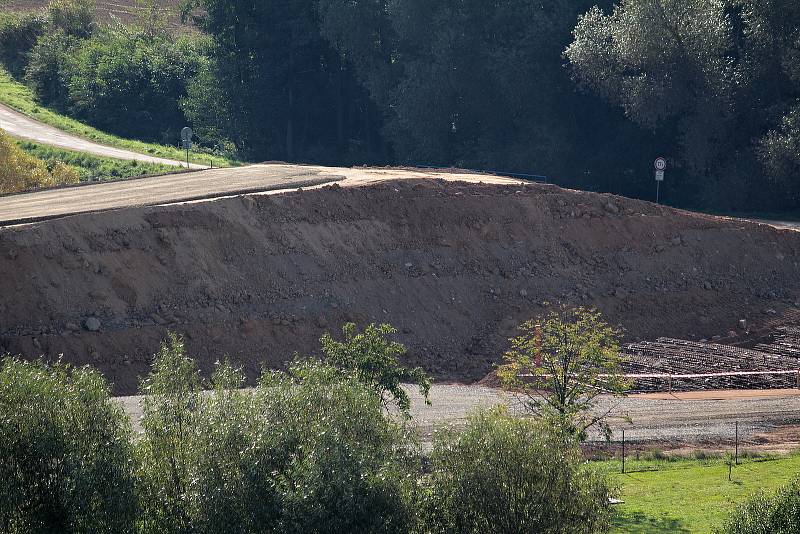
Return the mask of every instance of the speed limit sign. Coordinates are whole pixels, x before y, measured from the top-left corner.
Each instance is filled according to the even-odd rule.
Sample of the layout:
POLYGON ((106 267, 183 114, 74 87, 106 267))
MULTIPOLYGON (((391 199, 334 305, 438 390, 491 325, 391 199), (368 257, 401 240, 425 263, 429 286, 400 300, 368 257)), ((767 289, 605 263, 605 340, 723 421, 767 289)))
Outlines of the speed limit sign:
POLYGON ((667 166, 667 162, 665 158, 661 157, 660 157, 655 160, 654 165, 655 170, 659 171, 663 171, 665 170, 667 166))

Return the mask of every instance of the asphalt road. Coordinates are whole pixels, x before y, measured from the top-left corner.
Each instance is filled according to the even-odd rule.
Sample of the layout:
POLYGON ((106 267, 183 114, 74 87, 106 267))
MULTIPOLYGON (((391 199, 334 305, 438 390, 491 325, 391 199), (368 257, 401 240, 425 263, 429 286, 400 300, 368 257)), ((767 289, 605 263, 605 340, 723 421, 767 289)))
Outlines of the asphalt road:
MULTIPOLYGON (((182 167, 186 166, 185 162, 161 158, 99 144, 63 131, 38 121, 0 103, 0 128, 14 137, 69 150, 125 160, 131 160, 182 167)), ((193 164, 190 168, 201 169, 207 167, 193 164)))
MULTIPOLYGON (((637 395, 619 399, 607 397, 600 399, 597 411, 612 410, 609 420, 616 440, 624 428, 627 442, 652 442, 675 446, 732 441, 734 436, 735 422, 739 421, 739 437, 743 442, 756 443, 763 441, 762 436, 787 426, 800 424, 800 391, 782 390, 763 392, 736 392, 732 394, 709 392, 693 395, 637 395)), ((408 389, 412 400, 412 414, 424 443, 430 443, 434 429, 443 424, 463 425, 472 409, 504 405, 514 413, 525 413, 520 400, 506 392, 481 386, 447 385, 433 385, 430 395, 431 405, 427 406, 415 388, 408 389)), ((119 397, 120 401, 138 429, 138 421, 141 414, 140 397, 119 397)), ((601 442, 603 438, 597 433, 590 433, 590 439, 601 442)))

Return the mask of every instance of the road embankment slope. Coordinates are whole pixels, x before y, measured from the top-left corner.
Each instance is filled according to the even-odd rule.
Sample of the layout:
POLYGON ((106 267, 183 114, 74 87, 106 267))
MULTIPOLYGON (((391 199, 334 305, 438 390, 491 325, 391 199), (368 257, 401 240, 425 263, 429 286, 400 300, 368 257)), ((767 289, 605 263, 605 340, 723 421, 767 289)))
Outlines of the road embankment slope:
POLYGON ((189 352, 207 373, 226 354, 254 379, 265 365, 279 368, 297 352, 308 355, 317 350, 319 335, 348 321, 393 323, 399 330, 398 339, 409 346, 407 364, 425 366, 437 379, 468 382, 481 379, 499 361, 517 324, 547 310, 547 302, 597 306, 610 321, 625 328, 627 339, 650 339, 660 336, 695 339, 734 331, 742 318, 752 327, 796 316, 800 290, 800 233, 751 222, 700 215, 615 196, 573 191, 543 184, 491 183, 492 177, 448 175, 449 182, 429 173, 395 170, 339 169, 324 172, 346 178, 337 184, 279 194, 248 194, 191 203, 134 207, 72 216, 0 230, 0 350, 30 358, 41 356, 97 366, 113 381, 117 394, 133 393, 167 331, 184 334, 189 352))

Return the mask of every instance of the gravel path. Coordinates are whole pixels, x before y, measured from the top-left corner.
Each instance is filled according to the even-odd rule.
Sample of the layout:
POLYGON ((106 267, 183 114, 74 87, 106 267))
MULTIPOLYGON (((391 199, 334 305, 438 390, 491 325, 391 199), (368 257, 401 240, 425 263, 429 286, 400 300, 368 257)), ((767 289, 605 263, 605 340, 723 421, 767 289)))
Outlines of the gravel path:
MULTIPOLYGON (((734 422, 739 421, 739 437, 743 442, 757 443, 761 435, 789 425, 800 424, 800 390, 783 390, 766 392, 741 392, 734 396, 707 394, 705 399, 697 395, 638 395, 620 399, 602 398, 597 410, 612 410, 611 425, 618 440, 620 430, 625 429, 626 439, 633 442, 655 442, 679 445, 697 444, 707 442, 726 442, 734 439, 734 422)), ((431 405, 427 406, 414 388, 409 391, 412 398, 412 414, 424 442, 429 442, 434 429, 441 424, 463 425, 470 411, 480 407, 486 408, 502 404, 519 413, 523 411, 519 400, 509 393, 481 386, 434 385, 430 395, 431 405)), ((140 397, 119 397, 124 407, 136 423, 141 414, 140 397)), ((595 432, 589 439, 602 440, 595 432)))
MULTIPOLYGON (((0 128, 15 137, 64 149, 119 159, 161 164, 179 167, 185 167, 187 163, 174 160, 156 157, 99 144, 61 130, 38 121, 0 103, 0 128)), ((191 169, 202 169, 208 167, 191 163, 191 169)))

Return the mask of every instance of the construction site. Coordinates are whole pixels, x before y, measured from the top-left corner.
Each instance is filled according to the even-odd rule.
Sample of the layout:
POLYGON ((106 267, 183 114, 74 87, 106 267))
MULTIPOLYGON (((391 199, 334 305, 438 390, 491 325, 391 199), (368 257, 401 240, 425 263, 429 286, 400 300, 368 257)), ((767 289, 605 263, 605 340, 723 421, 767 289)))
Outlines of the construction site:
MULTIPOLYGON (((281 368, 297 354, 312 354, 319 336, 348 322, 388 322, 400 330, 399 339, 409 347, 408 365, 421 365, 440 382, 473 383, 483 380, 500 360, 517 325, 558 304, 595 307, 613 324, 623 329, 628 373, 635 378, 635 391, 797 387, 800 311, 800 233, 750 221, 687 212, 642 201, 484 175, 398 169, 342 169, 264 165, 277 178, 270 191, 212 191, 205 196, 175 186, 163 200, 151 195, 141 201, 114 189, 113 202, 128 201, 131 207, 103 207, 102 189, 78 188, 63 190, 51 201, 46 192, 0 198, 0 210, 43 215, 9 222, 0 231, 0 292, 14 296, 0 302, 0 351, 96 366, 109 378, 118 394, 133 394, 167 331, 181 333, 206 372, 219 358, 230 357, 256 379, 263 366, 281 368)), ((237 175, 257 172, 249 167, 179 175, 186 183, 203 184, 202 173, 216 173, 235 184, 237 175)), ((121 182, 136 191, 137 181, 121 182)))

